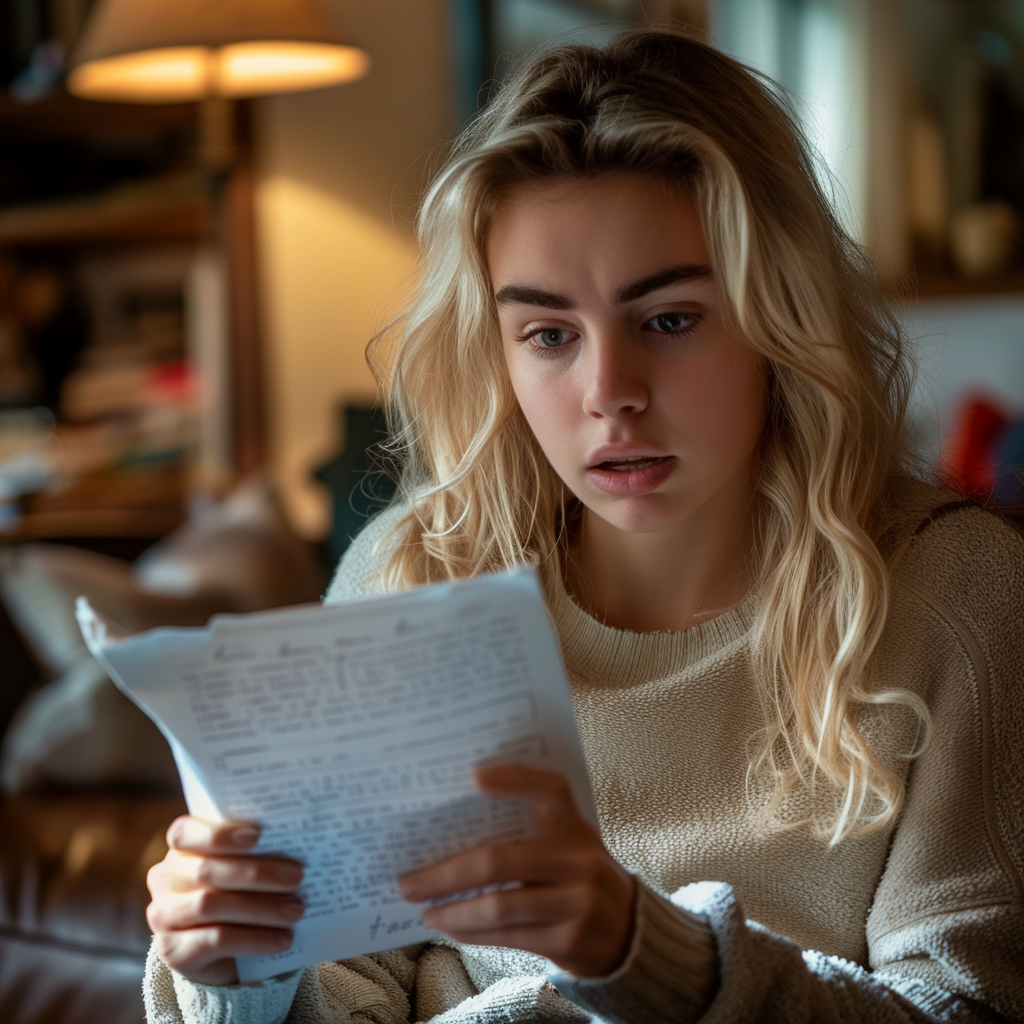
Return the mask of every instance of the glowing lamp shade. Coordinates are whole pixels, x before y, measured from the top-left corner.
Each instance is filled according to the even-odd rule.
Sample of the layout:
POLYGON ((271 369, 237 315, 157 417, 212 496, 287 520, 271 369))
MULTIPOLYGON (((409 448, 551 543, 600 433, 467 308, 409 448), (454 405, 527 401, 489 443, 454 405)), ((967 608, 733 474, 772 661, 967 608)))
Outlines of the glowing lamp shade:
POLYGON ((67 86, 72 93, 89 99, 151 103, 197 100, 210 96, 238 97, 319 88, 358 79, 368 72, 371 59, 319 5, 318 0, 100 0, 73 59, 67 86))

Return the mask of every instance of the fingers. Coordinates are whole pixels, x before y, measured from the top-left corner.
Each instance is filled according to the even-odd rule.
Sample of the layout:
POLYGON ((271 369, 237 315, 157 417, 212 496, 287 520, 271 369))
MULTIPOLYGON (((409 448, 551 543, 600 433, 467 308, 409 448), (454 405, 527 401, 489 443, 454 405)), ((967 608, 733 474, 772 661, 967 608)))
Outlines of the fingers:
POLYGON ((629 946, 636 897, 635 880, 606 850, 597 831, 579 814, 569 782, 562 775, 513 764, 481 768, 475 774, 476 787, 489 796, 518 798, 533 803, 542 826, 542 835, 530 841, 488 845, 466 852, 399 879, 399 890, 407 901, 424 903, 483 889, 475 895, 424 908, 423 922, 461 942, 523 949, 545 957, 580 977, 600 977, 621 962, 629 946))
POLYGON ((201 983, 218 985, 231 984, 238 980, 234 957, 269 955, 289 949, 293 941, 291 932, 283 930, 225 925, 216 925, 183 931, 157 932, 155 939, 156 950, 167 963, 184 976, 201 983))
POLYGON ((169 850, 163 861, 150 869, 147 880, 152 897, 146 917, 155 936, 156 948, 171 967, 195 981, 207 984, 230 984, 237 980, 235 956, 265 955, 287 950, 293 942, 292 929, 303 913, 303 904, 295 892, 303 877, 303 866, 287 858, 251 854, 260 834, 258 828, 246 822, 212 822, 186 815, 174 821, 168 831, 169 850))
MULTIPOLYGON (((482 932, 490 933, 500 929, 548 925, 553 922, 572 919, 586 912, 586 893, 577 887, 527 887, 482 894, 472 898, 425 909, 422 917, 426 926, 460 937, 482 932)), ((464 939, 474 943, 476 939, 464 939)))
POLYGON ((399 879, 398 886, 402 897, 412 902, 423 902, 478 888, 512 882, 531 884, 569 882, 590 874, 590 865, 582 862, 574 848, 523 842, 490 845, 465 852, 399 879))
POLYGON ((233 822, 217 823, 186 815, 177 819, 168 829, 168 843, 171 848, 163 861, 151 869, 148 880, 151 892, 186 891, 202 887, 259 892, 291 892, 302 882, 303 866, 287 858, 268 855, 245 855, 239 852, 251 849, 260 835, 258 829, 246 823, 233 822))
POLYGON ((172 849, 197 853, 221 853, 228 854, 249 851, 254 847, 259 837, 259 826, 244 822, 212 822, 190 815, 184 815, 175 820, 168 829, 167 838, 168 846, 172 849))
POLYGON ((443 932, 457 941, 477 945, 490 945, 523 949, 548 958, 564 969, 581 977, 598 977, 606 974, 620 964, 627 953, 632 930, 634 892, 595 891, 590 885, 528 887, 484 894, 467 900, 426 909, 423 915, 424 923, 443 932))
POLYGON ((571 788, 562 774, 513 764, 477 768, 473 779, 480 791, 490 796, 524 799, 534 805, 544 833, 540 841, 490 845, 461 854, 399 879, 399 888, 404 898, 414 902, 426 901, 480 887, 514 881, 526 883, 559 883, 579 877, 581 870, 586 876, 594 856, 606 854, 597 833, 578 812, 571 788))
POLYGON ((152 893, 167 891, 185 891, 206 887, 238 891, 284 893, 294 891, 303 879, 303 865, 285 858, 264 856, 202 856, 171 850, 163 861, 151 869, 150 888, 152 893))
POLYGON ((213 925, 244 925, 274 928, 290 928, 300 919, 304 909, 301 899, 290 894, 235 892, 216 889, 197 889, 192 891, 179 893, 169 892, 151 902, 147 910, 147 919, 154 933, 206 927, 213 925))
POLYGON ((579 813, 572 790, 564 775, 554 772, 530 768, 515 764, 505 764, 478 768, 474 773, 474 781, 481 792, 491 796, 523 799, 533 804, 542 827, 548 833, 578 829, 593 831, 591 827, 579 813))

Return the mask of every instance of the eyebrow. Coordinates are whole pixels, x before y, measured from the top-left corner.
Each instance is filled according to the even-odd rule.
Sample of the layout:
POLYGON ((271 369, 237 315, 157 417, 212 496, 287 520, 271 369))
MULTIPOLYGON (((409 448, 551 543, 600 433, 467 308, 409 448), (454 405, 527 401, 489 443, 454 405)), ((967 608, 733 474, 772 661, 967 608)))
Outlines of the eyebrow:
MULTIPOLYGON (((705 279, 713 276, 710 265, 686 264, 666 269, 619 289, 614 298, 615 305, 627 303, 672 284, 695 279, 705 279)), ((495 300, 499 306, 521 303, 559 310, 571 310, 575 304, 569 297, 527 286, 514 284, 505 286, 496 293, 495 300)))

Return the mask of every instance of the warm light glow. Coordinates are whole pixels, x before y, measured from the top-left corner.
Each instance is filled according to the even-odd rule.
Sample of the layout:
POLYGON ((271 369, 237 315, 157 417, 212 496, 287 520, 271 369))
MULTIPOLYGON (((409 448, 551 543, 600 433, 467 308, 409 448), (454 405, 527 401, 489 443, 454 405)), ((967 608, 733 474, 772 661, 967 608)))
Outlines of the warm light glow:
POLYGON ((360 78, 368 72, 370 64, 368 54, 356 47, 294 42, 269 41, 234 44, 215 50, 199 47, 157 49, 89 61, 74 69, 68 78, 68 88, 72 93, 89 99, 152 103, 197 100, 210 95, 236 97, 319 88, 360 78))
POLYGON ((74 69, 68 77, 68 88, 73 94, 90 99, 156 103, 195 100, 208 94, 208 50, 201 47, 187 47, 152 50, 89 61, 74 69))
POLYGON ((365 51, 354 47, 292 42, 250 42, 227 46, 219 51, 218 90, 224 96, 240 96, 318 88, 362 78, 369 70, 369 58, 365 51))
MULTIPOLYGON (((373 405, 378 389, 365 357, 366 339, 399 312, 415 285, 415 245, 399 233, 388 215, 377 216, 344 198, 340 187, 327 191, 281 173, 262 176, 255 196, 260 239, 262 293, 266 300, 266 360, 272 371, 266 383, 275 425, 271 469, 281 487, 291 523, 308 538, 322 538, 330 528, 331 512, 324 487, 313 480, 311 468, 322 463, 328 453, 338 449, 337 410, 342 400, 373 405)), ((279 130, 268 126, 266 141, 275 163, 284 155, 279 130)))

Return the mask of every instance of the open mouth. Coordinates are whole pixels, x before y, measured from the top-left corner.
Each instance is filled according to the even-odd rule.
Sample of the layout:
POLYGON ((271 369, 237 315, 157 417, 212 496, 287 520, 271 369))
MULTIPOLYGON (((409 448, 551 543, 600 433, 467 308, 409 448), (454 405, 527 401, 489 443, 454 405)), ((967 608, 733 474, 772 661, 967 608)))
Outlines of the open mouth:
POLYGON ((595 469, 618 472, 629 472, 641 470, 667 461, 669 457, 650 457, 638 456, 604 461, 594 466, 595 469))
POLYGON ((675 471, 679 460, 674 456, 661 456, 639 455, 611 458, 591 466, 587 472, 590 483, 598 489, 613 496, 636 496, 651 493, 666 483, 675 471))

